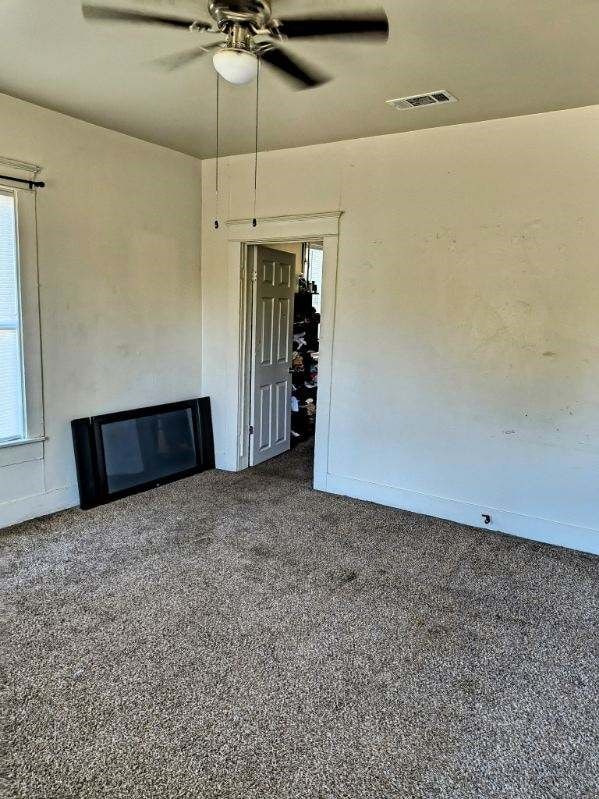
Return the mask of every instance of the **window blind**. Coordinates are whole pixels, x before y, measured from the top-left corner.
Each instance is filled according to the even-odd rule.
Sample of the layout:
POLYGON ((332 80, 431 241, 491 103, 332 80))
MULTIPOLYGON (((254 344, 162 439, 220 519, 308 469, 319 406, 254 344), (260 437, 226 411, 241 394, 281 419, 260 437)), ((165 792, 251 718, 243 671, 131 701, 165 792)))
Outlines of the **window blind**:
POLYGON ((19 293, 15 196, 10 192, 0 190, 0 443, 21 439, 24 435, 24 406, 20 308, 19 293))

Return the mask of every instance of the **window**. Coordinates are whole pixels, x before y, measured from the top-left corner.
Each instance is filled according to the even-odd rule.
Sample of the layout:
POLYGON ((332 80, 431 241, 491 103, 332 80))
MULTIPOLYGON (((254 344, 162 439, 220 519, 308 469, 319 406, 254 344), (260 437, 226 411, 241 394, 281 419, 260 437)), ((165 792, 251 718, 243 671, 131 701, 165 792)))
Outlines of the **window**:
POLYGON ((321 292, 322 286, 323 254, 323 249, 321 245, 307 244, 306 251, 305 276, 307 281, 315 283, 317 292, 313 297, 313 306, 319 314, 321 311, 321 292))
POLYGON ((1 172, 16 173, 13 177, 3 178, 0 184, 0 467, 23 462, 22 458, 43 457, 39 444, 44 438, 43 399, 37 247, 36 193, 18 182, 17 178, 35 178, 40 169, 32 165, 21 164, 0 158, 1 172))
POLYGON ((17 206, 14 192, 0 188, 0 444, 23 439, 26 435, 25 412, 23 353, 21 329, 21 313, 17 225, 17 206))

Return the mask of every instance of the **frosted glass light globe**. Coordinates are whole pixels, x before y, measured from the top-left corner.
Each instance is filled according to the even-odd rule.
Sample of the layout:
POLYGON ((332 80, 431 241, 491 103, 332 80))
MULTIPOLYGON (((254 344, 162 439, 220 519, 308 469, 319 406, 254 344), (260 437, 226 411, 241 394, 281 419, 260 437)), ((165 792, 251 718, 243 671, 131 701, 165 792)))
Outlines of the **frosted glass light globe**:
POLYGON ((213 63, 216 70, 221 77, 230 83, 237 85, 247 84, 256 78, 258 67, 258 58, 252 53, 243 49, 229 49, 225 48, 216 52, 213 57, 213 63))

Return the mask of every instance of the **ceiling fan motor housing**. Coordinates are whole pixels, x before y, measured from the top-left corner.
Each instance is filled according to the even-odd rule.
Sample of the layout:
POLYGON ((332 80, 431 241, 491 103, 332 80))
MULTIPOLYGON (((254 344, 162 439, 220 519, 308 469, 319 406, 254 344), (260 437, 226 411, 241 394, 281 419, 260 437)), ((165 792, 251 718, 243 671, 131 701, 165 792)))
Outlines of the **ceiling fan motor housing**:
POLYGON ((269 0, 211 0, 208 11, 221 30, 227 30, 236 25, 247 26, 255 31, 267 28, 272 19, 271 4, 269 0))

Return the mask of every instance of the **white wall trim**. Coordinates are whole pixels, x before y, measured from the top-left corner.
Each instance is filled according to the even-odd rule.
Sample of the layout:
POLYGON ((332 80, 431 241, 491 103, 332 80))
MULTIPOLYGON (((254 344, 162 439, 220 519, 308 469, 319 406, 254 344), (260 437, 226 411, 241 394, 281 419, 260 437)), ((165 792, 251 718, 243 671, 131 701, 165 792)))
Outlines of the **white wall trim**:
POLYGON ((275 241, 308 241, 312 239, 321 239, 325 236, 330 235, 337 236, 339 231, 339 221, 342 215, 342 210, 333 212, 322 212, 311 214, 289 215, 257 218, 257 227, 253 228, 251 219, 228 220, 226 223, 228 231, 227 237, 229 241, 240 241, 250 243, 265 243, 275 241))
POLYGON ((314 488, 320 490, 325 486, 329 467, 331 417, 334 353, 334 342, 337 290, 338 256, 338 218, 337 223, 337 235, 323 235, 323 280, 321 290, 321 321, 319 343, 318 382, 318 408, 316 416, 314 462, 314 488))
POLYGON ((21 311, 26 417, 26 439, 41 439, 45 437, 43 374, 41 328, 39 271, 37 246, 37 217, 35 193, 27 190, 14 189, 17 205, 18 233, 18 259, 21 311))
POLYGON ((0 168, 2 172, 6 172, 15 173, 14 177, 23 178, 23 172, 35 179, 42 170, 40 165, 25 162, 15 159, 0 156, 0 168))
POLYGON ((64 487, 44 493, 26 496, 8 502, 0 503, 0 528, 7 527, 73 507, 79 505, 79 496, 77 486, 64 487))
MULTIPOLYGON (((0 446, 0 468, 15 465, 24 462, 29 462, 35 460, 43 460, 44 456, 44 443, 47 439, 43 437, 6 443, 0 446)), ((3 475, 0 470, 0 477, 3 475)))
POLYGON ((484 507, 465 501, 429 495, 411 490, 328 473, 326 479, 326 486, 322 489, 332 493, 359 499, 451 521, 485 530, 503 533, 599 555, 599 530, 526 515, 497 508, 484 507), (482 514, 491 514, 493 523, 485 527, 481 524, 482 514))

